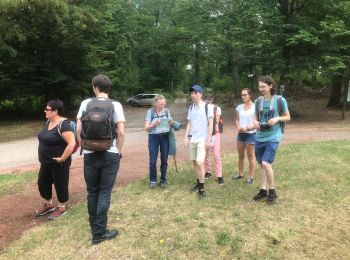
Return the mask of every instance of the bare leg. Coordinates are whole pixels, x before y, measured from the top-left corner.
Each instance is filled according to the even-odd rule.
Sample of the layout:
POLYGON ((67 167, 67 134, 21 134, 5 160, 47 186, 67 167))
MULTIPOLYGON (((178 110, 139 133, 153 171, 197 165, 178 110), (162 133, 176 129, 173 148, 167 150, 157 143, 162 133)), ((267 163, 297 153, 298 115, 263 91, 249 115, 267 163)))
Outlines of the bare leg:
POLYGON ((260 189, 262 189, 266 190, 267 185, 266 182, 266 177, 265 168, 262 166, 264 165, 259 163, 260 169, 260 189))
POLYGON ((264 161, 262 163, 262 167, 263 167, 266 174, 267 183, 269 187, 269 189, 275 189, 274 178, 274 173, 272 167, 272 165, 264 161))
POLYGON ((242 176, 244 175, 244 167, 245 151, 245 147, 246 147, 245 143, 239 142, 237 142, 237 146, 238 156, 239 154, 238 159, 239 175, 242 176))
POLYGON ((254 177, 255 167, 256 163, 255 158, 255 145, 251 144, 247 144, 247 155, 249 162, 249 175, 250 177, 254 177))
POLYGON ((202 162, 196 162, 197 164, 197 180, 198 178, 200 183, 204 183, 205 176, 204 163, 202 162))

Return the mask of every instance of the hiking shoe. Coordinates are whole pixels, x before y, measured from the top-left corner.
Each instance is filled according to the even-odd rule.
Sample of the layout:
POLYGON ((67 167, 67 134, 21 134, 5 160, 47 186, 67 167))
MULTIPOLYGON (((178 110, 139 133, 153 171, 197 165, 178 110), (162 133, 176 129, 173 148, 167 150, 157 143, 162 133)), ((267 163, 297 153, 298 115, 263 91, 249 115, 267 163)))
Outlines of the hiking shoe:
POLYGON ((204 190, 199 190, 198 192, 198 196, 200 200, 205 198, 206 196, 206 194, 204 190))
POLYGON ((206 172, 205 175, 205 179, 209 179, 211 177, 211 173, 210 172, 206 172))
POLYGON ((108 231, 104 234, 100 236, 93 237, 92 242, 92 244, 97 244, 102 242, 106 240, 110 240, 114 238, 118 235, 118 230, 106 230, 108 231))
POLYGON ((46 215, 46 214, 55 210, 55 208, 52 204, 48 203, 44 203, 41 209, 37 210, 36 209, 35 215, 36 213, 36 217, 38 217, 46 215))
POLYGON ((54 220, 66 214, 66 211, 64 207, 56 207, 54 211, 52 212, 48 218, 50 220, 54 220))
POLYGON ((157 187, 157 183, 150 182, 149 185, 150 189, 156 189, 157 187))
POLYGON ((260 189, 259 193, 254 196, 253 199, 253 200, 257 201, 259 200, 267 197, 267 190, 263 189, 260 189))
POLYGON ((236 175, 238 176, 233 176, 232 180, 233 179, 237 180, 244 179, 244 176, 242 175, 236 175))
POLYGON ((278 197, 275 191, 273 190, 274 191, 269 190, 269 193, 267 197, 267 201, 271 202, 276 201, 274 200, 278 197))
POLYGON ((161 182, 160 185, 161 189, 165 190, 167 186, 167 183, 165 182, 161 182))
POLYGON ((190 192, 198 192, 199 188, 199 185, 197 184, 192 188, 191 187, 190 192))
POLYGON ((253 184, 254 182, 254 178, 253 177, 249 177, 246 182, 248 184, 253 184))
POLYGON ((219 185, 224 185, 224 181, 222 177, 218 177, 218 181, 217 179, 219 185))

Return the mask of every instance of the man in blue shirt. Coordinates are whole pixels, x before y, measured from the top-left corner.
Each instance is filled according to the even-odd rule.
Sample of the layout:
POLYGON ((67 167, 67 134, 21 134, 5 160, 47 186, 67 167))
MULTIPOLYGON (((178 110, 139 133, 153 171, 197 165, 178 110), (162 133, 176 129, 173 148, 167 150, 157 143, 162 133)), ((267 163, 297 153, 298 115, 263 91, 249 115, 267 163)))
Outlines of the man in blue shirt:
POLYGON ((256 110, 257 111, 255 124, 257 129, 255 149, 255 153, 257 161, 260 167, 260 190, 258 194, 254 196, 253 200, 257 201, 265 198, 269 201, 273 202, 277 197, 274 180, 274 173, 272 167, 272 163, 278 148, 279 143, 282 137, 282 132, 281 123, 286 122, 290 120, 290 114, 286 100, 282 97, 274 95, 276 87, 274 80, 268 76, 263 76, 259 78, 259 84, 258 88, 261 95, 255 102, 256 110), (280 97, 282 104, 282 113, 280 114, 278 110, 278 100, 280 97), (267 193, 267 187, 269 188, 267 193))

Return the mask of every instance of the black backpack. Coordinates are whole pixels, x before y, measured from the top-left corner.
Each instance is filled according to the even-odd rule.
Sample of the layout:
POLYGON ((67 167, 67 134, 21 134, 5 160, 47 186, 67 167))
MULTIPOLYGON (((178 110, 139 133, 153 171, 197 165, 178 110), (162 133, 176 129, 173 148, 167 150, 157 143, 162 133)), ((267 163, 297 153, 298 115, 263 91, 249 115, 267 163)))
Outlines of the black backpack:
POLYGON ((114 109, 113 100, 109 99, 103 99, 93 98, 87 105, 86 109, 83 113, 81 119, 82 127, 80 135, 81 137, 81 148, 92 151, 104 151, 110 149, 113 143, 113 140, 117 137, 115 124, 113 121, 114 109))

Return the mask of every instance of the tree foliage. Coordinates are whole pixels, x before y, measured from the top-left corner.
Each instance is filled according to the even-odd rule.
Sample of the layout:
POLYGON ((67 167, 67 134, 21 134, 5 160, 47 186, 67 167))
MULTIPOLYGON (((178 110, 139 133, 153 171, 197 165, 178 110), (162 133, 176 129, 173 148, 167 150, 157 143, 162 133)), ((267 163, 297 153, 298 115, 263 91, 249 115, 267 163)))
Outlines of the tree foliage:
POLYGON ((0 113, 14 112, 31 115, 40 110, 45 100, 56 97, 62 98, 69 107, 75 109, 81 99, 91 94, 89 85, 92 76, 98 73, 105 73, 112 79, 114 86, 113 98, 122 99, 131 94, 158 89, 168 92, 187 89, 190 84, 198 83, 211 88, 216 92, 231 91, 237 95, 243 86, 254 86, 257 75, 271 74, 291 91, 300 90, 306 87, 313 88, 334 82, 342 82, 342 84, 333 84, 335 92, 332 104, 339 103, 339 90, 349 78, 350 34, 350 0, 254 0, 250 1, 208 0, 87 0, 3 0, 0 4, 0 113))

